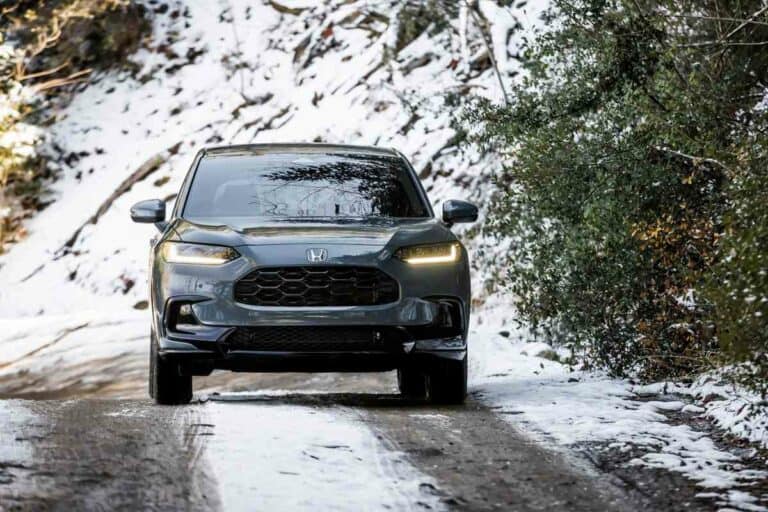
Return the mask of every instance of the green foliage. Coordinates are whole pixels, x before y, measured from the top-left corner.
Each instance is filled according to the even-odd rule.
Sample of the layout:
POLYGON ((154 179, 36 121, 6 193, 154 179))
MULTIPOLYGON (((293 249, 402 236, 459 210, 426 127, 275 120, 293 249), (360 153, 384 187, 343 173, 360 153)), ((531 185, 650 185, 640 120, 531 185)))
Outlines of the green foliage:
MULTIPOLYGON (((768 52, 756 52, 754 44, 768 40, 768 24, 742 22, 762 10, 762 1, 556 0, 549 16, 555 29, 543 34, 527 53, 529 75, 512 92, 511 106, 478 105, 470 118, 485 125, 480 140, 508 154, 512 165, 497 181, 501 191, 491 213, 490 230, 518 241, 509 259, 508 284, 521 314, 554 340, 586 352, 589 360, 618 374, 637 372, 649 378, 679 376, 708 366, 717 347, 714 314, 718 305, 704 301, 702 291, 722 259, 719 244, 736 193, 736 175, 750 176, 761 164, 753 148, 757 132, 765 136, 765 118, 752 113, 766 89, 760 78, 768 76, 768 52)), ((744 234, 736 221, 728 219, 736 240, 744 234)), ((755 196, 745 190, 740 195, 751 200, 755 196)))
MULTIPOLYGON (((765 131, 756 132, 754 140, 745 148, 745 156, 750 165, 734 177, 731 187, 731 207, 724 217, 725 227, 720 251, 721 257, 707 284, 706 291, 716 305, 715 313, 719 339, 731 361, 744 364, 737 367, 736 376, 743 382, 757 389, 765 395, 768 390, 768 207, 768 149, 765 131)), ((765 126, 767 121, 763 118, 758 124, 765 126)))

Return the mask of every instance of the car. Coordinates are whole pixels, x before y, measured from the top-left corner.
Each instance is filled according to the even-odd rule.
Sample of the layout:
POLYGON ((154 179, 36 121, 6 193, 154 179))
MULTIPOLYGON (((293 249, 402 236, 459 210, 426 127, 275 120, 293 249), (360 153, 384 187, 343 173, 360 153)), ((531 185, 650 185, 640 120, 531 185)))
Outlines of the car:
POLYGON ((344 372, 397 371, 398 388, 405 397, 445 404, 461 404, 467 393, 467 335, 470 316, 470 266, 467 251, 450 228, 453 224, 477 220, 478 208, 462 200, 445 200, 438 219, 410 162, 397 150, 362 146, 315 144, 256 144, 206 148, 197 152, 167 220, 165 201, 157 199, 139 202, 130 209, 133 222, 154 223, 159 231, 150 250, 149 289, 152 322, 151 329, 149 393, 158 404, 183 404, 192 401, 192 377, 210 375, 215 369, 242 372, 344 372))

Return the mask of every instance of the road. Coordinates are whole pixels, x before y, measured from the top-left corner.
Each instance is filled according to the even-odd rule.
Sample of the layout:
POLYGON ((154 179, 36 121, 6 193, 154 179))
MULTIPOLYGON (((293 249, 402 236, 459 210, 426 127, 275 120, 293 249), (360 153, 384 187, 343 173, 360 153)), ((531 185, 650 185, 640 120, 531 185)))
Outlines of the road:
POLYGON ((0 402, 0 504, 6 510, 108 510, 123 509, 180 510, 279 510, 630 510, 628 498, 605 477, 591 473, 589 469, 561 454, 542 448, 484 406, 472 400, 462 407, 438 407, 405 401, 392 392, 392 376, 336 376, 338 392, 320 392, 301 388, 319 383, 300 375, 263 376, 271 385, 294 390, 216 393, 186 407, 160 407, 142 399, 6 400, 0 402), (369 386, 373 392, 357 393, 347 391, 356 386, 369 386))

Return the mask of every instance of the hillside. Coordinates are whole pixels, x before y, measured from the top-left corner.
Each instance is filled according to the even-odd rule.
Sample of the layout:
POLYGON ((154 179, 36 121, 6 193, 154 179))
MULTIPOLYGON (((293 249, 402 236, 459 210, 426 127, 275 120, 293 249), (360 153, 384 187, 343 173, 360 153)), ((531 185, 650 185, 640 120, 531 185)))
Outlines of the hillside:
MULTIPOLYGON (((499 86, 478 30, 466 20, 452 21, 449 29, 438 31, 430 26, 415 34, 398 33, 397 13, 363 0, 308 7, 317 3, 189 2, 154 6, 152 41, 129 58, 137 65, 133 73, 103 74, 77 92, 71 102, 56 110, 56 119, 38 150, 56 170, 56 180, 51 186, 54 202, 25 225, 28 236, 0 259, 0 309, 3 317, 61 313, 105 308, 125 310, 146 299, 146 242, 153 234, 150 227, 130 224, 127 209, 139 199, 173 197, 196 151, 207 145, 280 141, 314 141, 354 143, 396 147, 411 159, 435 203, 454 196, 484 203, 489 192, 489 175, 499 164, 462 144, 463 134, 454 128, 452 117, 457 111, 444 105, 460 105, 471 93, 500 98, 499 86), (40 297, 52 293, 60 299, 41 303, 40 297)), ((496 59, 505 74, 515 71, 515 45, 537 17, 531 7, 507 11, 485 1, 483 5, 493 36, 508 43, 495 49, 496 59)))

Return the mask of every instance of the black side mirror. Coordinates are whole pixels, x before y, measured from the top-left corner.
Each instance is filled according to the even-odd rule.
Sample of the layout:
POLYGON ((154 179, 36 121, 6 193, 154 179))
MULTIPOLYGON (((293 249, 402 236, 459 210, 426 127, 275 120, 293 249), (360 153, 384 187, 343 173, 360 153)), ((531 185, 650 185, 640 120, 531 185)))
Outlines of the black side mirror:
POLYGON ((158 199, 152 199, 139 202, 131 207, 131 218, 134 222, 141 223, 159 223, 165 221, 166 209, 165 201, 158 199))
POLYGON ((443 203, 442 210, 443 221, 449 224, 460 223, 467 223, 476 221, 478 217, 478 208, 474 205, 468 202, 460 200, 448 200, 443 203))

